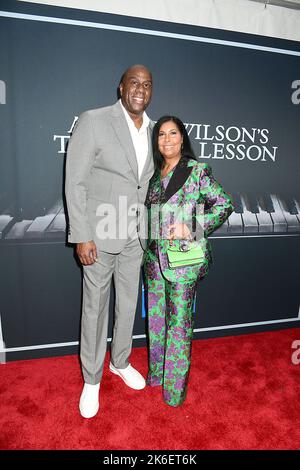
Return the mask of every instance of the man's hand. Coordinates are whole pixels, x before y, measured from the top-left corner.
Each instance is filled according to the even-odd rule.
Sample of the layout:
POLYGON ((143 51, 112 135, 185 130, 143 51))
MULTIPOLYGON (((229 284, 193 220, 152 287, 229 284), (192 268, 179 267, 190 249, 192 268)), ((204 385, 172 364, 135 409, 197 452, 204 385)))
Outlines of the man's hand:
POLYGON ((95 261, 97 261, 97 250, 94 241, 88 241, 90 242, 77 243, 76 248, 76 252, 80 261, 83 265, 90 265, 94 264, 95 261))

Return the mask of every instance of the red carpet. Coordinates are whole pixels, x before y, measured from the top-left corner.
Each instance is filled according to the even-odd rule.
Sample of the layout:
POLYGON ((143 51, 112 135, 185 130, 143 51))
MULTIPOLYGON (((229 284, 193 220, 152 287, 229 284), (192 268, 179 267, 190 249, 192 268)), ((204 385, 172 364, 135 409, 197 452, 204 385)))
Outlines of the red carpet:
MULTIPOLYGON (((291 360, 293 340, 300 340, 300 328, 280 331, 194 341, 188 397, 184 405, 179 408, 170 408, 162 402, 161 387, 152 388, 148 387, 142 391, 132 391, 116 376, 108 372, 108 357, 101 386, 100 403, 101 408, 97 416, 89 421, 80 417, 78 410, 78 400, 81 392, 82 380, 77 356, 11 362, 0 366, 0 401, 1 405, 0 426, 0 449, 83 449, 130 450, 145 449, 149 450, 228 449, 300 449, 300 365, 293 365, 291 360)), ((145 348, 135 348, 130 361, 145 375, 147 368, 147 353, 145 348)))

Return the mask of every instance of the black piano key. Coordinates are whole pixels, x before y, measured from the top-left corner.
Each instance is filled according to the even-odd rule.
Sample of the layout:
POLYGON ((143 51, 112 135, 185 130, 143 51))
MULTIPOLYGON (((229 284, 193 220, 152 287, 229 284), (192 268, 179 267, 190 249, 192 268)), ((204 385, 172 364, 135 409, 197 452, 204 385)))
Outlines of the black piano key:
POLYGON ((265 193, 261 195, 260 194, 259 199, 260 207, 269 213, 273 213, 274 212, 274 208, 272 200, 269 194, 265 193))
POLYGON ((232 193, 232 200, 234 208, 234 212, 237 213, 243 213, 243 206, 240 195, 239 193, 232 193))
POLYGON ((297 212, 297 214, 296 215, 300 223, 300 198, 295 198, 294 201, 297 212))
POLYGON ((278 196, 278 201, 282 211, 287 223, 287 230, 290 232, 296 232, 300 231, 300 226, 299 221, 296 214, 294 214, 290 213, 288 204, 287 203, 286 198, 281 197, 283 196, 278 196))
POLYGON ((284 196, 284 203, 287 210, 290 214, 297 215, 298 213, 298 212, 295 200, 291 197, 287 196, 284 196))
POLYGON ((247 196, 247 199, 248 205, 251 211, 252 212, 256 214, 260 212, 259 205, 258 201, 257 196, 251 193, 247 193, 246 198, 247 196))

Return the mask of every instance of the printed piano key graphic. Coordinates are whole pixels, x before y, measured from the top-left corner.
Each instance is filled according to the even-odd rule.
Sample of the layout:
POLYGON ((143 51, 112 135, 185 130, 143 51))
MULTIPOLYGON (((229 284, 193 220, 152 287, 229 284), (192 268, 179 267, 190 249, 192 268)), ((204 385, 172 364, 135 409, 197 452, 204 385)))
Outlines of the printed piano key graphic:
MULTIPOLYGON (((268 234, 282 235, 293 234, 300 234, 300 197, 289 197, 276 194, 264 194, 232 193, 234 211, 223 225, 213 233, 211 237, 228 236, 256 236, 268 234)), ((32 210, 29 214, 24 210, 18 210, 9 205, 5 206, 4 197, 0 198, 0 243, 18 243, 53 242, 66 242, 66 221, 63 201, 59 200, 48 208, 42 208, 43 213, 32 217, 32 210)))
POLYGON ((6 242, 25 243, 29 242, 32 243, 37 242, 66 241, 66 219, 62 200, 58 200, 57 202, 48 208, 42 208, 43 213, 39 214, 35 217, 32 217, 32 213, 26 213, 26 210, 8 207, 0 213, 0 241, 6 242))
POLYGON ((300 197, 295 198, 274 194, 260 194, 232 193, 233 201, 234 211, 223 225, 213 233, 213 237, 222 236, 252 236, 256 236, 268 234, 284 235, 291 234, 300 234, 300 197))

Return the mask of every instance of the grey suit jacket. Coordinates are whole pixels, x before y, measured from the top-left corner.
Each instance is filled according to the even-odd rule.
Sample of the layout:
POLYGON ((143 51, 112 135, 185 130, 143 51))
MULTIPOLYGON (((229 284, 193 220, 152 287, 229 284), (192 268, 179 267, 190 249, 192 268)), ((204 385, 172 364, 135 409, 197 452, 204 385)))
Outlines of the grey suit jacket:
POLYGON ((121 106, 118 102, 112 106, 86 111, 80 115, 68 146, 66 165, 66 179, 65 190, 69 220, 68 241, 72 243, 86 242, 93 239, 99 249, 111 253, 117 253, 121 251, 129 238, 138 234, 142 247, 145 247, 146 230, 144 226, 144 203, 148 188, 148 184, 154 170, 151 143, 152 121, 148 128, 148 137, 149 149, 147 158, 140 180, 138 175, 137 159, 128 126, 121 106))

